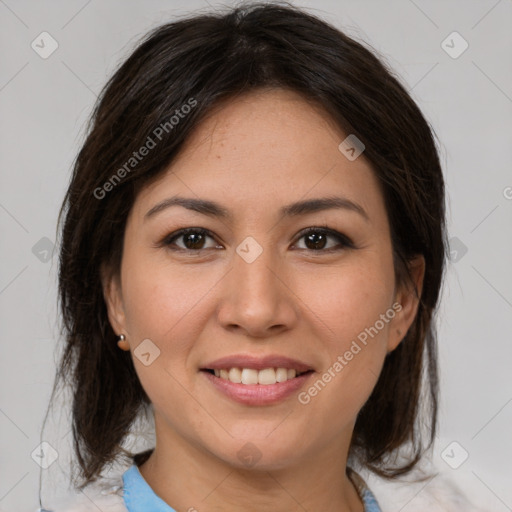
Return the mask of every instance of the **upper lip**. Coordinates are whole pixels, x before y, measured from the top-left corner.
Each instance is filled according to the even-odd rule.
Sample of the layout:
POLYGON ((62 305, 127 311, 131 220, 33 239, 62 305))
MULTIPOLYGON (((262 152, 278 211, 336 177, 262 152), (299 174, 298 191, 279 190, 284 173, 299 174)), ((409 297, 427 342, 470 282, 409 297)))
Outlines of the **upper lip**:
POLYGON ((313 370, 312 366, 302 361, 290 358, 285 356, 273 354, 262 356, 238 354, 220 358, 206 364, 200 369, 216 369, 245 368, 258 370, 262 370, 268 368, 279 368, 294 369, 299 372, 303 372, 313 370))

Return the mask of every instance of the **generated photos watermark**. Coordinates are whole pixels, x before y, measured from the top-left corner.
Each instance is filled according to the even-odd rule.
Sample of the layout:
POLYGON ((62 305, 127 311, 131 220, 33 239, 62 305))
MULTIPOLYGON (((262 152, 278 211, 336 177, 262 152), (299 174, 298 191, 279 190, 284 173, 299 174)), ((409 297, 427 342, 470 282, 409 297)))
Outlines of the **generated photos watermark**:
POLYGON ((368 341, 368 337, 373 338, 395 317, 396 313, 402 311, 402 305, 396 301, 385 313, 381 314, 378 320, 371 326, 366 328, 357 335, 357 340, 353 340, 349 349, 345 351, 343 355, 339 355, 334 363, 322 374, 320 378, 305 391, 298 394, 298 400, 301 404, 306 405, 310 403, 313 397, 317 396, 319 392, 323 390, 327 384, 333 380, 349 363, 356 355, 360 353, 363 347, 367 345, 368 341))
POLYGON ((147 138, 145 142, 137 151, 133 151, 132 155, 125 162, 102 186, 94 189, 93 194, 96 199, 101 200, 106 197, 107 193, 113 190, 122 180, 128 174, 134 170, 138 165, 163 138, 164 134, 168 134, 175 126, 179 124, 180 120, 185 118, 197 104, 197 100, 192 97, 178 109, 176 109, 174 115, 171 116, 168 121, 160 123, 147 138))

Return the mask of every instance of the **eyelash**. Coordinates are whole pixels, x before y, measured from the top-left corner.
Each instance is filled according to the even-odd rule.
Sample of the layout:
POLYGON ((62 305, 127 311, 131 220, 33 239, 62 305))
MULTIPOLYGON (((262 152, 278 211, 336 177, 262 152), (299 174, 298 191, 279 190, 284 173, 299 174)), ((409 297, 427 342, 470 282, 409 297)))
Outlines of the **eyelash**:
MULTIPOLYGON (((312 249, 296 249, 317 253, 329 253, 347 249, 345 248, 356 249, 351 239, 345 235, 327 227, 326 225, 321 227, 311 227, 301 231, 298 235, 297 241, 312 233, 317 233, 335 238, 341 247, 334 247, 327 249, 320 249, 316 250, 312 249)), ((213 239, 214 237, 210 231, 203 228, 184 228, 172 233, 164 238, 160 245, 166 247, 170 250, 180 252, 198 253, 209 250, 211 248, 203 249, 186 249, 179 247, 172 247, 175 240, 189 234, 197 234, 209 236, 213 239)))

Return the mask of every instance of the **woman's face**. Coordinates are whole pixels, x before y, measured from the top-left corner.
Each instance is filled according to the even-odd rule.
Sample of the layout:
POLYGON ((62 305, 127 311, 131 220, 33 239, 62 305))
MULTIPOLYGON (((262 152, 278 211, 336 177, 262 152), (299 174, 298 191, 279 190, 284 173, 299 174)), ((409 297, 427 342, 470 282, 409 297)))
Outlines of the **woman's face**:
MULTIPOLYGON (((126 335, 139 379, 154 407, 158 446, 173 442, 241 468, 256 463, 266 470, 303 462, 323 453, 338 459, 346 455, 356 417, 375 385, 387 352, 392 351, 403 338, 416 313, 415 295, 395 286, 390 230, 380 186, 364 154, 352 161, 337 147, 348 136, 333 125, 328 115, 290 91, 276 90, 249 94, 225 104, 197 128, 180 155, 161 178, 140 192, 127 221, 120 279, 105 287, 110 319, 115 331, 126 335), (338 205, 325 208, 308 202, 325 198, 336 199, 338 205), (170 198, 189 199, 188 208, 182 205, 164 205, 170 198), (174 235, 184 228, 194 228, 207 233, 174 235), (310 372, 292 379, 293 369, 310 372)), ((414 268, 414 277, 421 290, 422 262, 414 268)))

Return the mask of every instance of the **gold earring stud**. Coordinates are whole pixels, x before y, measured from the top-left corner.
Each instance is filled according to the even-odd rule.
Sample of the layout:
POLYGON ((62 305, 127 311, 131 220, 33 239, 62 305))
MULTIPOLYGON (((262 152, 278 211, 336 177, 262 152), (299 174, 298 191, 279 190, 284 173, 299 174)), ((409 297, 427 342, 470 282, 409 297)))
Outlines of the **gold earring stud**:
POLYGON ((126 342, 126 337, 122 334, 120 335, 117 343, 119 348, 125 351, 128 351, 129 349, 129 345, 127 341, 126 342))

